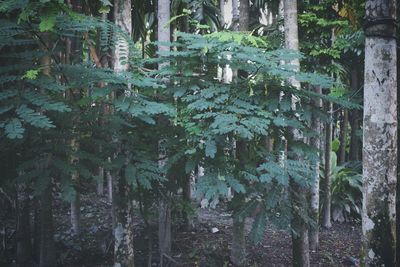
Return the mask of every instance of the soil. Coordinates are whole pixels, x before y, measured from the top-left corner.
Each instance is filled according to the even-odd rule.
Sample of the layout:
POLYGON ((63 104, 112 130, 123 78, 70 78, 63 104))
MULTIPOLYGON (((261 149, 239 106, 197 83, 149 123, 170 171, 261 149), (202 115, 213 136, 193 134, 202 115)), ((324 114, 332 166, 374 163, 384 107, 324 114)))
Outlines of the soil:
MULTIPOLYGON (((113 248, 111 228, 111 206, 106 197, 100 197, 93 195, 84 195, 81 200, 82 232, 79 237, 73 235, 70 228, 69 205, 58 198, 54 207, 58 266, 69 267, 104 267, 112 266, 113 258, 113 248)), ((166 266, 187 266, 216 267, 233 266, 229 261, 229 251, 231 240, 232 222, 230 214, 220 209, 199 209, 191 231, 184 231, 177 221, 174 227, 173 252, 170 258, 165 258, 166 266)), ((311 252, 311 266, 357 266, 360 249, 361 232, 359 223, 334 223, 331 229, 320 229, 320 250, 311 252)), ((291 266, 291 239, 290 232, 269 225, 265 231, 263 241, 256 245, 247 243, 247 266, 291 266)), ((147 266, 149 245, 145 225, 138 215, 135 219, 136 225, 135 248, 136 266, 147 266)), ((152 221, 152 266, 158 266, 159 258, 157 254, 157 227, 155 216, 152 221)), ((0 260, 0 266, 10 266, 15 259, 14 249, 11 244, 6 254, 6 260, 0 260)), ((249 219, 246 223, 246 230, 248 235, 253 221, 249 219)), ((9 222, 12 223, 11 216, 9 222)))

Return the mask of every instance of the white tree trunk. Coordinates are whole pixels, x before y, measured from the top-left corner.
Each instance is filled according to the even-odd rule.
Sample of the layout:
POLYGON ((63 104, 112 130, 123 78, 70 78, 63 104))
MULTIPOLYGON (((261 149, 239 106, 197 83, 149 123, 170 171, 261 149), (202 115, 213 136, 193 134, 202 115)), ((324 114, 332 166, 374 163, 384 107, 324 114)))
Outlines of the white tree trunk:
MULTIPOLYGON (((290 184, 291 188, 292 219, 291 225, 293 229, 292 236, 293 266, 299 266, 306 267, 310 265, 309 252, 308 226, 298 212, 307 212, 308 209, 307 204, 307 190, 294 182, 291 178, 290 184)), ((297 12, 297 0, 284 0, 284 14, 285 36, 285 42, 286 48, 298 51, 299 49, 298 31, 297 12)), ((294 140, 302 140, 303 138, 302 134, 297 130, 293 128, 292 133, 294 140)), ((290 62, 296 71, 300 71, 300 66, 299 59, 295 59, 290 62)), ((289 80, 292 85, 300 90, 300 82, 293 77, 292 76, 289 80)), ((292 97, 292 109, 295 110, 298 101, 297 97, 292 97)))
MULTIPOLYGON (((319 152, 314 166, 315 174, 314 180, 311 186, 310 195, 310 215, 315 223, 314 227, 310 228, 309 238, 310 244, 310 249, 314 251, 318 250, 319 240, 319 201, 320 177, 319 172, 320 164, 319 160, 320 154, 319 152)), ((320 135, 321 137, 321 127, 320 118, 317 116, 312 116, 312 120, 311 127, 318 135, 310 139, 310 145, 317 149, 319 151, 321 148, 320 135)), ((319 99, 314 102, 315 109, 316 108, 322 109, 322 100, 319 99)), ((314 92, 321 94, 322 92, 321 87, 316 87, 314 92)))
POLYGON ((395 266, 396 228, 396 215, 395 210, 397 163, 397 71, 396 67, 397 61, 395 32, 396 0, 366 0, 366 24, 364 94, 363 141, 363 212, 362 219, 363 241, 363 265, 368 266, 395 266))
MULTIPOLYGON (((109 181, 109 197, 111 198, 113 205, 113 232, 115 241, 114 246, 114 267, 134 267, 134 261, 133 227, 132 214, 133 210, 132 205, 132 201, 129 195, 130 190, 126 184, 125 177, 115 177, 117 181, 112 181, 111 173, 108 170, 107 174, 109 181), (115 201, 116 196, 120 201, 115 201), (114 189, 116 193, 114 197, 113 193, 114 189), (113 182, 117 186, 113 187, 113 182)), ((117 42, 114 53, 115 58, 114 67, 116 73, 129 70, 128 58, 129 60, 129 39, 132 33, 132 15, 131 1, 127 0, 114 0, 114 18, 115 24, 123 29, 128 37, 121 34, 117 34, 117 42)))

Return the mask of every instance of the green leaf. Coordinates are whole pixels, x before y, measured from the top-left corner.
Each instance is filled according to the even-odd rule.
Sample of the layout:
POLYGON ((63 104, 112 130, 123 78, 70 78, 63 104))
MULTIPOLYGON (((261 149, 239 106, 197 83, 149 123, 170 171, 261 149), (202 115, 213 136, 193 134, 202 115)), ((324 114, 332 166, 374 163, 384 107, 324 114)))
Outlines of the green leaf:
POLYGON ((205 142, 205 154, 207 157, 214 158, 217 151, 217 149, 216 142, 214 140, 210 140, 210 139, 205 142))
POLYGON ((39 26, 39 30, 42 32, 49 31, 53 30, 54 27, 56 22, 56 16, 54 15, 49 15, 51 16, 42 17, 39 26))
POLYGON ((20 120, 16 118, 15 118, 11 120, 5 125, 5 132, 7 137, 11 139, 21 139, 25 130, 22 126, 22 124, 20 120))

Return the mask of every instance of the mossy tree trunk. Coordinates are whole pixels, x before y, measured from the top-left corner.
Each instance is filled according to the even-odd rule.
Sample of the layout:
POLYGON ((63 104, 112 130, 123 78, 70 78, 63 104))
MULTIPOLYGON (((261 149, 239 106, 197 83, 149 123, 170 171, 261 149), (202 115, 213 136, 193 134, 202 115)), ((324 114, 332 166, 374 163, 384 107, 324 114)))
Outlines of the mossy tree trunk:
POLYGON ((362 221, 363 243, 363 256, 362 261, 365 266, 395 266, 396 252, 396 212, 395 212, 397 165, 397 74, 396 41, 395 37, 396 0, 366 0, 365 57, 364 88, 363 146, 363 212, 362 221))

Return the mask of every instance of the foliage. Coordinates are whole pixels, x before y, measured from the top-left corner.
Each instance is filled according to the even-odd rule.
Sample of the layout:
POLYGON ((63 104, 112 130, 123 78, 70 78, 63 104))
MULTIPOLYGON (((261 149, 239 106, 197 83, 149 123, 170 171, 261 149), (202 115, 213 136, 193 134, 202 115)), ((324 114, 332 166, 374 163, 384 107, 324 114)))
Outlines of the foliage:
MULTIPOLYGON (((347 163, 347 165, 337 166, 337 160, 336 153, 331 152, 331 159, 330 165, 331 171, 330 175, 331 179, 332 213, 332 220, 340 222, 349 221, 354 219, 359 220, 361 219, 362 191, 362 176, 360 173, 361 168, 360 163, 347 163)), ((322 168, 321 174, 322 178, 322 184, 324 181, 324 172, 322 168)), ((324 192, 320 193, 324 195, 324 192)))

